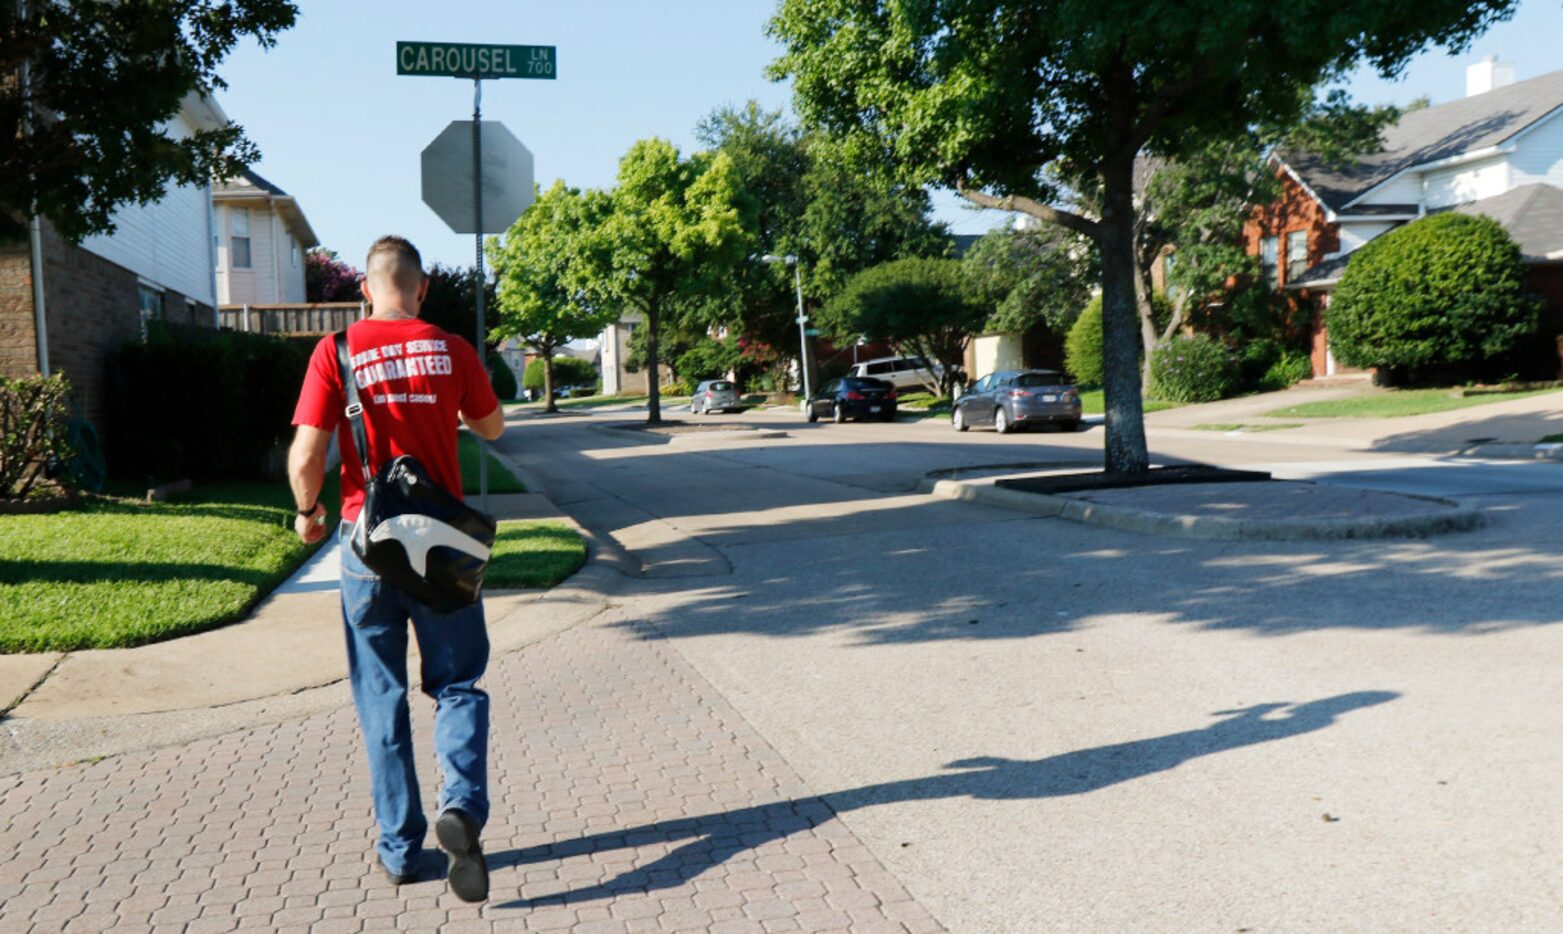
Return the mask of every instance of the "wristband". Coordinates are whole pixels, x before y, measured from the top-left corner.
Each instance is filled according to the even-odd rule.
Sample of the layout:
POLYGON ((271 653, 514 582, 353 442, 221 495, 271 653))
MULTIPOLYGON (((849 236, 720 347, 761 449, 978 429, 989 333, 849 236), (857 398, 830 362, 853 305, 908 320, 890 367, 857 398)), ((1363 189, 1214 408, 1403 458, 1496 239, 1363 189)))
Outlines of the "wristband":
POLYGON ((302 517, 309 517, 319 508, 319 504, 318 500, 307 509, 296 510, 297 514, 302 517))

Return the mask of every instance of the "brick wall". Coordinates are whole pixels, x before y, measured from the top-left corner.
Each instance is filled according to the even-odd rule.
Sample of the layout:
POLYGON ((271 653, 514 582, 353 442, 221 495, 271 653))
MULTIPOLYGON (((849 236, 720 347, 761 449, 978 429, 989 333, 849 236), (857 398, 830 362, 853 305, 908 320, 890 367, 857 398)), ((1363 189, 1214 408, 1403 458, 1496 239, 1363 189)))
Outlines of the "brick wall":
POLYGON ((87 417, 102 426, 105 367, 109 352, 122 341, 140 339, 136 275, 88 251, 69 245, 46 227, 44 240, 47 323, 50 362, 53 372, 65 374, 73 386, 73 395, 87 417))
POLYGON ((15 243, 0 243, 0 376, 16 378, 35 374, 38 370, 33 317, 32 281, 28 245, 25 239, 15 243))

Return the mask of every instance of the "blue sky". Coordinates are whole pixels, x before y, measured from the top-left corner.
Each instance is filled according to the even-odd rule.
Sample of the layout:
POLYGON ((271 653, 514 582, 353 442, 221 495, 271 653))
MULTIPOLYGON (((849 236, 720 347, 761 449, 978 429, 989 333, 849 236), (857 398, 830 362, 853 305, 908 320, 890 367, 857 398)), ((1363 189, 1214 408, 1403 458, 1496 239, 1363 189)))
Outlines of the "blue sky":
MULTIPOLYGON (((471 119, 473 83, 459 79, 399 77, 395 74, 394 43, 406 39, 557 46, 559 79, 484 81, 483 118, 502 121, 534 154, 536 179, 546 187, 556 177, 580 187, 610 187, 619 156, 637 139, 657 134, 691 150, 695 124, 716 107, 756 99, 769 108, 787 108, 791 91, 764 79, 763 69, 779 50, 762 32, 776 0, 576 0, 570 3, 512 0, 377 0, 373 3, 300 0, 300 21, 268 51, 249 46, 235 50, 221 71, 231 84, 217 99, 264 152, 255 170, 296 197, 323 244, 357 265, 370 242, 382 233, 402 233, 420 246, 427 260, 463 265, 473 262, 473 238, 451 233, 420 199, 419 153, 450 121, 471 119)), ((1438 103, 1464 95, 1465 66, 1490 53, 1514 64, 1520 80, 1563 67, 1563 4, 1550 0, 1525 0, 1513 21, 1495 27, 1464 55, 1424 52, 1396 83, 1360 72, 1345 85, 1356 98, 1372 103, 1403 103, 1424 93, 1438 103)), ((935 195, 937 215, 959 233, 981 233, 1003 221, 996 213, 966 210, 952 194, 935 195)))

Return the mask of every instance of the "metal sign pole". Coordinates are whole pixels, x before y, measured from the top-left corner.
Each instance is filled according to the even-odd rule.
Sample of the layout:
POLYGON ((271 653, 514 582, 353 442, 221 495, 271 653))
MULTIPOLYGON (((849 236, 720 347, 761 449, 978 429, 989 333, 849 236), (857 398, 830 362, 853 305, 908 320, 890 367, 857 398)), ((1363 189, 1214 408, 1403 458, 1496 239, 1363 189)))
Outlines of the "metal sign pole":
MULTIPOLYGON (((474 78, 473 143, 473 187, 476 267, 475 294, 477 351, 481 367, 487 379, 488 367, 486 351, 483 238, 481 131, 481 79, 474 78)), ((480 508, 489 513, 488 492, 487 445, 483 439, 478 438, 479 464, 480 508)))

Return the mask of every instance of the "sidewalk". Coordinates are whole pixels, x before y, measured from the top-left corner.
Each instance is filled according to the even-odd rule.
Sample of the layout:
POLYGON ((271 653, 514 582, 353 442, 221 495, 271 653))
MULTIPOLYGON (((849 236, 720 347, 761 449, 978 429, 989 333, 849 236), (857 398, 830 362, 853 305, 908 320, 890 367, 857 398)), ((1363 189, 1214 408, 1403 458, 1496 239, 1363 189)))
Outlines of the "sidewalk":
POLYGON ((1548 435, 1563 433, 1563 391, 1423 415, 1392 418, 1336 418, 1308 419, 1271 416, 1265 413, 1293 406, 1348 397, 1362 393, 1361 387, 1295 387, 1288 390, 1159 411, 1146 416, 1147 433, 1181 437, 1209 437, 1219 433, 1194 426, 1237 424, 1253 427, 1247 432, 1221 432, 1222 437, 1248 437, 1268 443, 1296 444, 1343 450, 1460 454, 1497 457, 1542 457, 1533 445, 1548 435))

